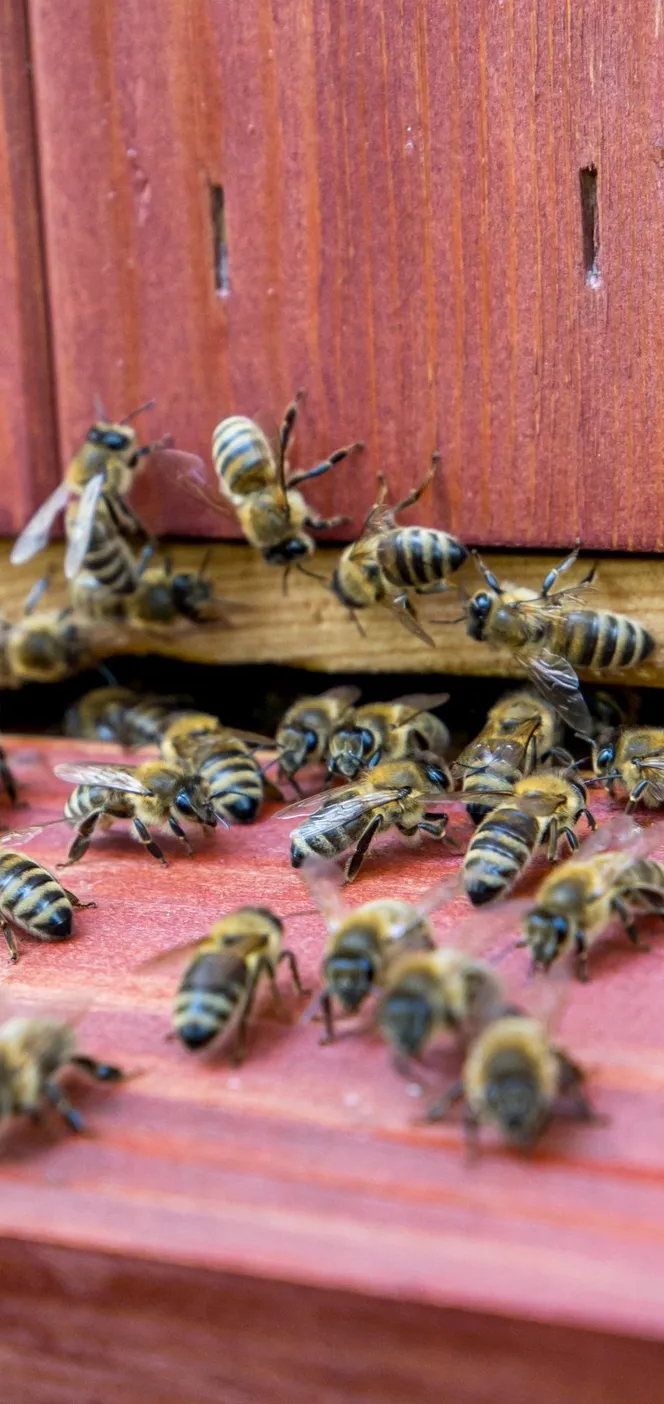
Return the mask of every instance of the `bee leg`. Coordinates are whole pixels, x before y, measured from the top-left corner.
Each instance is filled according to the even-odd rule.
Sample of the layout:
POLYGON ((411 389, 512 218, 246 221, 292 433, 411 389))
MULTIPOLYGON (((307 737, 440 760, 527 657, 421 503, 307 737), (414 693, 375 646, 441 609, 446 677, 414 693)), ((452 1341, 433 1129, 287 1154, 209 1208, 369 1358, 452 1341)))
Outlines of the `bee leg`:
POLYGON ((374 837, 381 827, 381 817, 378 813, 372 818, 363 832, 347 865, 345 875, 347 883, 352 881, 358 873, 368 849, 374 837))
POLYGON ((540 594, 540 598, 545 598, 549 594, 560 574, 566 571, 576 562, 579 552, 579 547, 577 546, 572 553, 561 562, 561 564, 549 571, 542 583, 540 594))
POLYGON ((585 817, 588 824, 591 830, 595 831, 598 827, 596 819, 590 810, 586 806, 581 811, 581 816, 585 817))
MULTIPOLYGON (((364 441, 358 441, 334 451, 326 460, 322 461, 306 471, 288 476, 288 488, 296 487, 307 481, 320 476, 327 472, 339 462, 356 450, 364 448, 364 441)), ((350 518, 343 518, 344 522, 350 518)))
POLYGON ((298 402, 302 395, 302 391, 298 391, 295 396, 294 400, 287 406, 279 432, 279 464, 282 471, 285 461, 289 442, 292 435, 298 410, 298 402))
POLYGON ((172 816, 168 820, 170 829, 175 835, 184 845, 188 856, 193 856, 194 850, 186 834, 176 819, 172 816))
POLYGON ((393 517, 410 506, 414 505, 420 498, 426 489, 435 473, 440 459, 440 453, 436 451, 432 455, 430 467, 425 477, 420 484, 405 497, 395 504, 391 510, 393 517))
POLYGON ((81 859, 88 850, 91 838, 95 828, 102 815, 102 810, 97 810, 88 815, 79 826, 76 836, 70 847, 66 861, 56 865, 60 869, 72 865, 81 859))
POLYGON ((14 934, 12 928, 4 918, 0 917, 0 926, 10 952, 10 959, 12 963, 16 963, 19 958, 19 954, 14 934))
POLYGON ((237 1067, 244 1059, 246 1048, 246 1042, 247 1028, 261 976, 266 973, 270 979, 274 1000, 278 1008, 283 1008, 283 1002, 275 980, 274 970, 271 963, 266 957, 262 957, 255 968, 253 977, 237 1028, 232 1054, 232 1061, 237 1067))
POLYGON ((169 866, 167 860, 164 854, 152 837, 148 829, 142 821, 135 817, 132 822, 132 827, 136 835, 151 855, 165 866, 169 866))
POLYGON ((578 931, 575 939, 577 962, 577 976, 583 982, 588 982, 589 978, 588 969, 588 948, 585 933, 578 931))
POLYGON ((94 909, 97 905, 95 901, 85 903, 80 901, 76 895, 70 890, 64 887, 62 888, 63 892, 70 902, 72 908, 77 910, 94 909))
POLYGON ((280 954, 277 961, 277 967, 284 961, 288 963, 292 981, 295 988, 300 995, 305 995, 311 992, 309 988, 303 987, 301 980, 297 959, 294 953, 289 949, 284 949, 280 954))
POLYGON ((76 1054, 70 1060, 71 1065, 85 1072, 95 1079, 101 1081, 115 1082, 123 1080, 125 1075, 121 1069, 113 1065, 102 1063, 84 1054, 76 1054))
POLYGON ((435 813, 425 813, 424 818, 417 824, 416 828, 421 831, 426 832, 437 838, 443 838, 447 827, 448 817, 446 814, 442 815, 435 813))
POLYGON ((74 1108, 58 1084, 48 1081, 44 1086, 44 1093, 47 1099, 71 1129, 77 1133, 85 1131, 85 1123, 79 1112, 74 1108))
POLYGON ((441 1098, 429 1107, 423 1119, 427 1122, 446 1119, 453 1105, 464 1098, 464 1090, 463 1083, 460 1078, 450 1086, 441 1098))
POLYGON ((0 747, 0 782, 11 804, 16 804, 17 800, 17 790, 15 780, 8 764, 4 748, 0 747))
POLYGON ((635 947, 647 951, 651 950, 650 944, 642 941, 635 923, 623 901, 619 897, 614 897, 611 902, 611 909, 617 915, 623 926, 629 939, 635 947))
POLYGON ((324 1046, 333 1042, 335 1038, 334 1016, 333 1015, 332 1000, 329 992, 327 989, 322 992, 320 1000, 320 1009, 322 1013, 325 1026, 325 1031, 319 1040, 319 1045, 324 1046))
POLYGON ((645 778, 638 782, 636 786, 629 796, 628 802, 625 808, 625 813, 628 814, 632 813, 640 798, 647 788, 648 782, 645 778))
POLYGON ((552 818, 549 826, 548 835, 548 840, 547 858, 550 863, 556 862, 557 847, 560 835, 558 824, 556 819, 552 818))
POLYGON ((562 830, 563 835, 565 836, 572 851, 575 852, 579 849, 579 841, 573 829, 566 825, 562 830))

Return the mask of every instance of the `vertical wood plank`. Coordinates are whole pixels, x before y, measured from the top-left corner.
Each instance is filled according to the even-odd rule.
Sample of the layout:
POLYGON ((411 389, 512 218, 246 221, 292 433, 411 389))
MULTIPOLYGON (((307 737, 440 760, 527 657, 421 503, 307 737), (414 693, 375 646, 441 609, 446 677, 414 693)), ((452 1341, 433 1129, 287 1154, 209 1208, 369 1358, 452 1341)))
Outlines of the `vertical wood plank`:
POLYGON ((2 0, 0 7, 0 243, 0 319, 2 326, 0 353, 0 533, 7 534, 17 529, 57 482, 55 429, 49 366, 48 320, 43 274, 37 174, 37 159, 32 107, 32 83, 27 25, 23 4, 13 0, 2 0))
MULTIPOLYGON (((477 543, 564 546, 580 534, 588 547, 656 549, 664 542, 664 489, 661 485, 664 286, 661 269, 664 184, 664 36, 659 0, 596 0, 550 6, 539 0, 417 0, 385 6, 378 0, 106 0, 83 10, 74 0, 31 0, 63 446, 67 453, 88 424, 95 388, 118 413, 154 393, 160 403, 153 427, 173 431, 179 444, 207 457, 210 432, 219 415, 238 409, 274 420, 299 384, 309 389, 298 442, 305 461, 358 434, 368 443, 364 459, 314 486, 315 502, 360 520, 373 497, 376 467, 385 468, 396 489, 414 483, 437 445, 445 466, 427 513, 477 543), (230 290, 215 290, 209 185, 223 186, 227 218, 230 290), (580 173, 596 171, 599 237, 596 271, 585 268, 580 173)), ((140 501, 156 528, 229 530, 152 473, 140 487, 140 501)))

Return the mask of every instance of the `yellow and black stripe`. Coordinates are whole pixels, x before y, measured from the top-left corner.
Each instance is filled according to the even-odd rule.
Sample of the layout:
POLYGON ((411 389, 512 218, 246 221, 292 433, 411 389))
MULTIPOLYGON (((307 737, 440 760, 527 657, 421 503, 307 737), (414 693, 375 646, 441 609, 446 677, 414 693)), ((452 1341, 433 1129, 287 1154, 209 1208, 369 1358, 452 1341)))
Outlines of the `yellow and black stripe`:
POLYGON ((251 824, 258 816, 264 797, 264 783, 258 761, 246 745, 238 738, 224 737, 218 740, 213 735, 204 739, 196 748, 192 757, 192 765, 197 774, 206 784, 212 806, 218 818, 229 823, 251 824))
POLYGON ((459 568, 467 556, 467 550, 458 539, 442 531, 430 528, 404 527, 389 531, 380 542, 377 549, 377 558, 381 569, 390 583, 418 589, 440 582, 459 568))
POLYGON ((573 609, 549 620, 546 633, 546 643, 575 666, 601 670, 617 670, 640 664, 654 651, 655 639, 643 626, 627 617, 604 611, 573 609))
POLYGON ((248 993, 250 974, 246 961, 224 952, 204 952, 191 963, 184 975, 175 998, 173 1018, 175 1031, 183 1043, 191 1050, 203 1047, 226 1030, 248 993))
POLYGON ((5 852, 0 857, 0 914, 8 921, 18 925, 40 940, 53 942, 67 940, 72 932, 72 906, 62 887, 50 873, 29 857, 17 852, 5 852))
POLYGON ((470 841, 463 864, 463 879, 465 890, 472 904, 478 906, 491 901, 510 890, 527 864, 546 831, 547 821, 528 814, 511 805, 501 805, 486 816, 479 825, 470 841))
POLYGON ((222 485, 231 495, 246 496, 267 486, 276 477, 276 470, 268 442, 259 427, 246 416, 232 416, 219 423, 213 432, 212 445, 212 455, 214 467, 222 485))

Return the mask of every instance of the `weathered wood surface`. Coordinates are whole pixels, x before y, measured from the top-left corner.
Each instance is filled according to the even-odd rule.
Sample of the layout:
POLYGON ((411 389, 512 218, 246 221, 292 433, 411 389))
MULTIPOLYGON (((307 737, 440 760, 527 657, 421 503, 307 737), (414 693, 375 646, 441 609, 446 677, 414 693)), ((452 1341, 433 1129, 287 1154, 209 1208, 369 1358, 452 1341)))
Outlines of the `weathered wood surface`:
MULTIPOLYGON (((663 441, 664 29, 660 0, 584 0, 583 5, 449 0, 385 6, 381 0, 189 0, 102 0, 86 9, 73 0, 28 0, 33 43, 62 453, 69 454, 90 421, 95 390, 115 415, 154 395, 159 402, 149 426, 207 458, 212 425, 232 409, 275 418, 298 385, 310 392, 299 435, 302 461, 312 461, 338 443, 363 437, 368 448, 361 466, 346 466, 313 488, 315 502, 361 519, 372 499, 378 465, 398 488, 415 483, 437 445, 444 467, 429 513, 475 543, 565 546, 579 533, 588 547, 658 549, 664 541, 663 441), (221 225, 212 188, 223 187, 229 288, 214 286, 221 225)), ((162 491, 146 474, 139 496, 161 527, 229 535, 230 525, 162 491)))
MULTIPOLYGON (((407 672, 510 676, 524 676, 509 654, 475 642, 466 635, 463 623, 445 626, 432 621, 458 618, 461 609, 455 594, 420 601, 417 609, 435 641, 435 648, 427 647, 379 607, 362 615, 363 637, 334 597, 320 583, 292 571, 287 595, 283 594, 280 570, 266 566, 257 554, 243 545, 219 543, 215 547, 208 567, 232 626, 183 624, 166 632, 117 633, 116 653, 154 653, 203 663, 282 663, 323 672, 372 671, 386 673, 407 672)), ((586 595, 589 604, 631 615, 650 629, 657 640, 664 640, 664 562, 647 558, 606 558, 600 560, 597 586, 586 595)), ((23 568, 7 567, 8 543, 0 542, 3 609, 11 619, 18 617, 31 582, 51 564, 54 569, 53 583, 44 602, 65 603, 66 597, 60 568, 62 551, 57 544, 23 568)), ((536 588, 559 557, 501 555, 489 552, 484 557, 501 578, 536 588)), ((651 686, 664 686, 664 654, 660 645, 650 659, 638 669, 615 676, 615 681, 651 686)), ((199 569, 205 549, 202 544, 168 543, 175 568, 199 569)), ((319 550, 313 567, 331 577, 337 554, 332 547, 319 550)), ((479 579, 471 562, 454 577, 470 591, 477 589, 479 579)), ((585 571, 585 561, 577 569, 579 578, 585 571)))
MULTIPOLYGON (((272 814, 256 826, 200 840, 190 861, 174 840, 164 839, 170 866, 164 870, 128 838, 125 826, 95 840, 83 861, 66 875, 78 896, 99 906, 79 914, 71 944, 45 947, 25 938, 18 966, 0 961, 1 1001, 4 1010, 78 1012, 80 1044, 138 1074, 122 1088, 76 1090, 76 1100, 90 1122, 91 1135, 78 1139, 55 1126, 19 1127, 4 1141, 0 1170, 0 1238, 436 1305, 628 1334, 664 1336, 664 1106, 663 954, 656 939, 652 951, 635 953, 618 933, 594 952, 589 986, 572 981, 558 1036, 589 1069, 591 1095, 608 1122, 584 1128, 559 1122, 531 1158, 509 1154, 487 1134, 483 1156, 469 1168, 459 1125, 417 1126, 425 1101, 392 1070, 385 1048, 370 1034, 319 1049, 316 1026, 281 1023, 261 1001, 243 1066, 234 1069, 220 1055, 199 1061, 165 1037, 179 962, 147 971, 137 967, 144 958, 206 931, 219 912, 247 901, 267 903, 285 917, 288 942, 300 958, 306 983, 315 986, 324 942, 323 926, 287 856, 289 824, 272 814)), ((415 852, 388 836, 379 842, 347 899, 353 905, 393 892, 412 900, 460 862, 459 853, 428 840, 415 852)), ((32 738, 9 738, 8 747, 28 807, 20 811, 20 824, 57 817, 68 790, 50 771, 63 758, 117 756, 112 747, 32 738)), ((35 838, 29 851, 50 866, 63 857, 69 835, 54 826, 35 838)), ((529 999, 524 952, 514 951, 500 968, 529 999)), ((459 899, 435 916, 437 935, 452 934, 463 904, 459 899)), ((462 843, 469 825, 458 813, 450 828, 462 843)), ((616 811, 598 795, 592 802, 599 818, 616 811)), ((529 883, 547 866, 538 858, 529 883)))
POLYGON ((3 332, 0 341, 0 532, 17 531, 58 482, 57 441, 52 393, 38 194, 36 145, 32 107, 32 79, 26 18, 23 5, 6 0, 0 6, 0 249, 0 318, 3 332))
POLYGON ((421 1404, 522 1404, 535 1394, 540 1404, 624 1404, 638 1379, 646 1379, 653 1399, 659 1396, 664 1384, 660 1343, 375 1298, 183 1268, 167 1264, 4 1241, 0 1246, 2 1282, 0 1357, 5 1391, 25 1404, 116 1404, 138 1397, 147 1404, 254 1404, 344 1404, 400 1404, 411 1397, 421 1404))

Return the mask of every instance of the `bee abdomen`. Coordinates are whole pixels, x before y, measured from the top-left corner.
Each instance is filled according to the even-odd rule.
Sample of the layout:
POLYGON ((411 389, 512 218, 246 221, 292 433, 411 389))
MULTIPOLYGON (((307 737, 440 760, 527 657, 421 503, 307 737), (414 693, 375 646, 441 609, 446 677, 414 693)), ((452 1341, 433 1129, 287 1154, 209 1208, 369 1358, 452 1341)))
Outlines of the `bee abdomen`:
POLYGON ((97 540, 95 535, 84 559, 84 566, 110 593, 122 595, 132 593, 136 587, 137 579, 133 559, 129 550, 121 538, 113 532, 104 533, 97 540))
POLYGON ((500 762, 496 762, 486 767, 478 768, 464 777, 462 788, 464 796, 468 796, 470 801, 474 791, 491 792, 495 794, 495 806, 469 802, 467 806, 468 815, 475 824, 479 824, 500 802, 511 794, 516 784, 522 777, 522 773, 519 769, 500 762))
POLYGON ((214 429, 212 441, 212 454, 215 470, 223 487, 233 495, 245 496, 265 486, 270 477, 271 459, 269 445, 257 425, 245 416, 233 416, 222 421, 214 429))
POLYGON ((248 975, 246 962, 217 953, 209 953, 201 956, 192 963, 183 978, 175 999, 173 1019, 175 1029, 182 1041, 191 1049, 202 1047, 226 1030, 246 994, 248 975))
POLYGON ((378 546, 377 556, 381 569, 392 584, 409 586, 415 588, 443 580, 461 566, 467 555, 466 548, 454 537, 444 532, 428 528, 411 527, 395 529, 387 534, 378 546))
POLYGON ((207 756, 198 768, 200 776, 207 784, 212 804, 218 817, 239 823, 250 823, 256 818, 263 799, 263 781, 258 764, 251 754, 232 750, 218 750, 207 756))
POLYGON ((619 669, 639 664, 651 654, 655 646, 655 639, 641 624, 626 617, 609 612, 578 609, 569 611, 552 621, 552 642, 559 652, 576 666, 600 669, 619 669))
POLYGON ((65 940, 72 934, 72 911, 70 903, 59 883, 41 866, 23 855, 8 853, 0 857, 0 906, 12 920, 26 928, 39 939, 50 941, 65 940))
POLYGON ((64 815, 65 819, 70 822, 77 822, 92 813, 103 808, 107 798, 107 792, 102 786, 77 785, 65 802, 64 815))
POLYGON ((537 819, 518 810, 502 806, 492 812, 484 819, 471 839, 463 865, 464 885, 470 901, 475 905, 481 905, 492 900, 511 887, 524 869, 540 839, 541 827, 537 819))
POLYGON ((643 859, 629 866, 626 875, 625 885, 631 890, 638 889, 647 889, 651 900, 653 899, 653 894, 659 891, 664 903, 664 864, 654 859, 643 859))
POLYGON ((352 826, 335 826, 324 829, 315 824, 305 823, 291 834, 291 862, 293 867, 299 867, 308 858, 313 856, 329 859, 335 858, 342 854, 356 839, 366 819, 362 823, 352 826))

